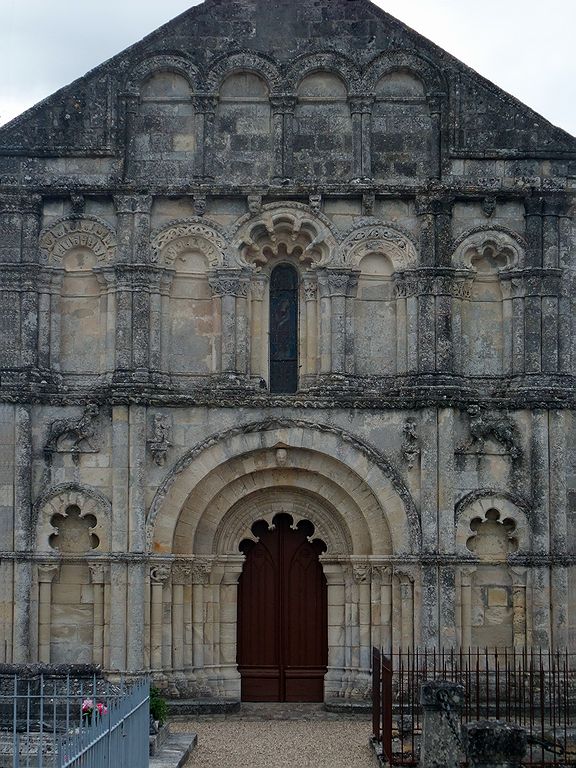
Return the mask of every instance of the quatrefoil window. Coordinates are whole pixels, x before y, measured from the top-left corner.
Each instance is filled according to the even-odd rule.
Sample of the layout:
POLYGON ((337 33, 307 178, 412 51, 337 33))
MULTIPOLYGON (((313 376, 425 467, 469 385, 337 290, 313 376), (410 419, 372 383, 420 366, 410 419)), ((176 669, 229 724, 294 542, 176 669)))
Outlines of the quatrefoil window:
POLYGON ((82 553, 97 548, 100 542, 98 536, 94 535, 93 530, 97 524, 97 518, 90 514, 82 515, 81 509, 76 505, 69 505, 64 512, 53 515, 50 522, 55 531, 49 538, 50 546, 58 551, 68 553, 82 553))

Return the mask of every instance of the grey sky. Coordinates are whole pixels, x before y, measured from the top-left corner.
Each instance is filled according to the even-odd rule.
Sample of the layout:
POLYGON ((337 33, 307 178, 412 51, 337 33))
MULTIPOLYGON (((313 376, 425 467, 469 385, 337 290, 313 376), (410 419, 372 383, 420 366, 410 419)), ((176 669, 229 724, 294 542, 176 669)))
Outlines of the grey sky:
MULTIPOLYGON (((400 19, 539 112, 553 123, 576 135, 576 60, 574 37, 576 26, 576 2, 569 0, 487 0, 377 0, 376 4, 400 19)), ((77 0, 0 0, 0 125, 38 101, 70 82, 188 8, 199 3, 192 0, 101 0, 93 3, 77 0)))

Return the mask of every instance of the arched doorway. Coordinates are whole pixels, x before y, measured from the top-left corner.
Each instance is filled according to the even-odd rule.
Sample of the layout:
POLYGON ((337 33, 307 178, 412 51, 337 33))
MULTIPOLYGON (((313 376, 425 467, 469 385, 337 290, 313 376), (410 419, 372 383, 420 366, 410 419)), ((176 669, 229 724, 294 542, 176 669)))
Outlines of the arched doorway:
POLYGON ((328 652, 327 625, 327 583, 318 557, 327 548, 320 539, 311 540, 315 527, 308 521, 301 521, 294 529, 292 516, 282 513, 274 516, 272 528, 264 521, 255 522, 252 531, 259 541, 244 540, 239 548, 247 556, 239 582, 238 605, 238 667, 241 677, 241 696, 243 701, 324 701, 324 676, 327 670, 328 652))

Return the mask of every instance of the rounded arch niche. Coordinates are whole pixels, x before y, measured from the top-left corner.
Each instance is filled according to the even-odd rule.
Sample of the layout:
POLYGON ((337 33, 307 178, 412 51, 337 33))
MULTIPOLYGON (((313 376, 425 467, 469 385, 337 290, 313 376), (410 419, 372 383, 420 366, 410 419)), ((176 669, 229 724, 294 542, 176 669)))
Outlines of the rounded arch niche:
POLYGON ((329 554, 349 556, 394 555, 418 552, 420 545, 420 529, 414 504, 402 480, 386 459, 369 446, 337 428, 300 422, 281 421, 245 425, 208 438, 190 451, 177 463, 158 491, 150 509, 147 522, 152 551, 185 555, 237 554, 240 541, 250 536, 251 525, 259 519, 272 519, 277 512, 289 512, 296 520, 307 519, 314 524, 318 536, 326 542, 329 554))

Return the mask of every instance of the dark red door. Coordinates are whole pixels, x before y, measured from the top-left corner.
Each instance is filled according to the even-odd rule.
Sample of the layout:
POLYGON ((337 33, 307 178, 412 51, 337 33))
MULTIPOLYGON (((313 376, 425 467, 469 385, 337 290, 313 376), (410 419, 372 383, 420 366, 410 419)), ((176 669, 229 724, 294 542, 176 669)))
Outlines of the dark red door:
POLYGON ((291 528, 292 518, 285 513, 274 517, 274 528, 270 530, 264 522, 256 524, 254 531, 259 538, 259 542, 243 542, 242 549, 247 556, 239 583, 238 612, 238 665, 241 676, 243 701, 323 701, 323 680, 327 667, 327 591, 326 582, 318 557, 325 548, 321 541, 308 542, 314 528, 304 521, 295 531, 291 528))

